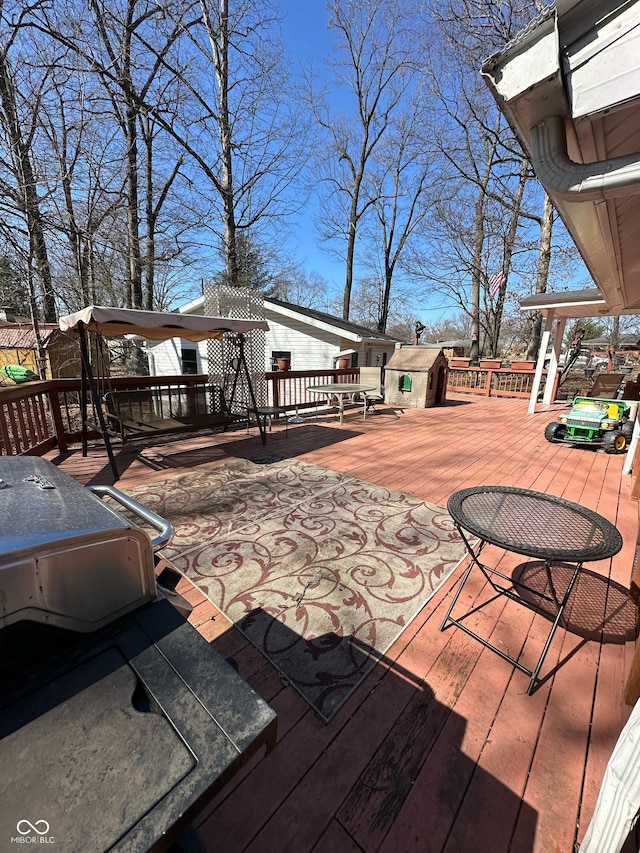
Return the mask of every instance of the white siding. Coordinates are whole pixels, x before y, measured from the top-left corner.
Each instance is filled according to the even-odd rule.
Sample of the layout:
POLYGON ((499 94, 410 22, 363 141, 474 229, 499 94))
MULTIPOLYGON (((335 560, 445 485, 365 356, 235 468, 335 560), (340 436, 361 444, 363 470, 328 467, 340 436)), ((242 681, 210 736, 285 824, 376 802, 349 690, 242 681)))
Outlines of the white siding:
MULTIPOLYGON (((271 371, 271 352, 291 352, 291 369, 300 371, 333 369, 336 365, 335 358, 340 351, 352 349, 358 351, 358 365, 363 366, 383 366, 390 358, 395 348, 394 341, 366 342, 350 337, 342 337, 337 329, 335 333, 328 329, 318 328, 318 324, 306 322, 304 318, 291 317, 271 309, 265 301, 265 318, 270 326, 266 335, 265 358, 265 371, 271 371)), ((177 339, 148 344, 150 375, 169 375, 182 373, 181 356, 181 346, 196 346, 188 342, 177 339)), ((197 344, 199 373, 208 374, 207 341, 197 344)), ((197 313, 203 313, 201 305, 197 313)))
POLYGON ((207 341, 196 344, 186 340, 175 338, 171 338, 167 340, 158 342, 148 341, 147 346, 147 351, 149 358, 149 370, 151 375, 162 376, 183 374, 181 354, 182 347, 194 349, 197 347, 198 355, 198 373, 208 374, 207 341))
POLYGON ((291 370, 313 370, 330 369, 334 367, 334 356, 343 348, 356 348, 351 341, 342 347, 340 338, 336 335, 310 326, 306 323, 289 318, 285 319, 267 309, 264 314, 270 328, 266 335, 265 369, 270 371, 271 351, 291 351, 291 370))

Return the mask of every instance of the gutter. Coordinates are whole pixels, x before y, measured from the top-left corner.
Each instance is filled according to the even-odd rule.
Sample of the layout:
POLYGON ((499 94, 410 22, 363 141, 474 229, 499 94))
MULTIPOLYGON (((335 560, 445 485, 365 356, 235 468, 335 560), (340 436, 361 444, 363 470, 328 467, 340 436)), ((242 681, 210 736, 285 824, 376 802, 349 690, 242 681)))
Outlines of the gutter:
POLYGON ((576 163, 568 157, 565 123, 562 116, 556 115, 548 118, 531 128, 531 154, 532 164, 539 180, 550 195, 566 201, 599 201, 640 193, 640 152, 593 163, 583 164, 576 163))

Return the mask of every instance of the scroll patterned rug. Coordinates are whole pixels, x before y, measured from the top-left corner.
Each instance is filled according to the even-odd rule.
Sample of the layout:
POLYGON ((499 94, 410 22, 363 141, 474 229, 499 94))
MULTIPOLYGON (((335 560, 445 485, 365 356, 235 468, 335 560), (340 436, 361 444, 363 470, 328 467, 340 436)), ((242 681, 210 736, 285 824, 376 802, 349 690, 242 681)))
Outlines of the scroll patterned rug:
POLYGON ((267 465, 245 460, 189 472, 128 489, 128 493, 173 523, 177 532, 163 554, 220 609, 275 666, 326 723, 464 557, 464 547, 446 510, 415 498, 317 467, 287 459, 272 461, 266 458, 267 465))

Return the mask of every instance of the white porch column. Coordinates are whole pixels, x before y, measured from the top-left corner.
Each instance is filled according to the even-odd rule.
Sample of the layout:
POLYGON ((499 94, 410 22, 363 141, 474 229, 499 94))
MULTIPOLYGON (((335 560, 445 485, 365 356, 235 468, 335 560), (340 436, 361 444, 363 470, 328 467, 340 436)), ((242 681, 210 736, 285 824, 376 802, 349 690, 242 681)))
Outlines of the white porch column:
POLYGON ((551 403, 555 377, 558 367, 558 361, 562 344, 566 323, 566 318, 562 317, 558 319, 553 337, 550 357, 550 361, 548 367, 548 380, 546 384, 542 402, 547 405, 551 403))
MULTIPOLYGON (((549 348, 555 315, 554 309, 546 309, 545 313, 545 325, 542 334, 528 410, 530 414, 534 413, 542 378, 545 358, 549 348)), ((552 345, 551 357, 548 369, 548 376, 554 376, 557 369, 559 353, 566 320, 560 318, 558 324, 552 345)), ((550 404, 553 387, 553 381, 547 381, 544 394, 543 403, 550 404)))

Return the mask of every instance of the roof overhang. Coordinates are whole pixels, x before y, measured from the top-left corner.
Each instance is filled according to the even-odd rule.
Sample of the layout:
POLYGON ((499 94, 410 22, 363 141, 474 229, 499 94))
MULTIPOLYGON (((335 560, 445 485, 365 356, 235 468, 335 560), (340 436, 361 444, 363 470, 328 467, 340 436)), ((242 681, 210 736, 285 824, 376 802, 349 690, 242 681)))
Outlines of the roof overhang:
POLYGON ((574 318, 587 318, 609 313, 607 302, 598 289, 588 289, 590 290, 568 291, 540 294, 525 298, 520 301, 521 310, 536 310, 547 314, 552 312, 554 317, 567 319, 574 318))
POLYGON ((606 302, 607 313, 640 313, 640 62, 640 3, 615 0, 557 0, 555 7, 549 8, 499 53, 486 60, 481 71, 500 108, 509 121, 571 235, 606 302))

